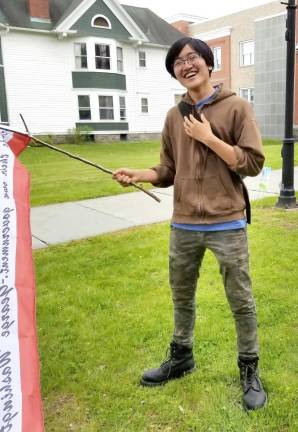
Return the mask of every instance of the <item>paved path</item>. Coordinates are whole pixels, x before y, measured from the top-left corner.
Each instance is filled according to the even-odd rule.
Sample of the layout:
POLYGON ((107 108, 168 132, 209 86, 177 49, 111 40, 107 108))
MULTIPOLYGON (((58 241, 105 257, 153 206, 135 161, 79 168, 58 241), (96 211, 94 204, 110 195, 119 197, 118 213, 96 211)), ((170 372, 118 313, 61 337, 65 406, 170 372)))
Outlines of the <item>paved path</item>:
MULTIPOLYGON (((172 212, 172 199, 173 187, 163 189, 152 189, 160 198, 162 203, 158 203, 142 192, 134 192, 115 196, 37 207, 31 208, 31 224, 33 248, 41 248, 46 246, 85 238, 137 226, 169 220, 172 212)), ((279 185, 281 181, 281 170, 275 170, 256 177, 245 178, 251 200, 262 198, 271 195, 279 195, 279 185), (261 192, 261 184, 265 184, 266 192, 261 192)), ((295 190, 298 190, 298 167, 295 167, 295 190)))

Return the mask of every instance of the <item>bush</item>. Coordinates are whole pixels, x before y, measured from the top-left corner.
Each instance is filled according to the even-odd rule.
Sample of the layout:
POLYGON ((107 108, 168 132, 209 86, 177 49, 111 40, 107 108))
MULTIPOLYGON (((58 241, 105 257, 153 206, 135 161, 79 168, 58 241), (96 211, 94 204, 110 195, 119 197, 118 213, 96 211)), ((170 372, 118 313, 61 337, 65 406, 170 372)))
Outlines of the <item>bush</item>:
POLYGON ((69 138, 69 142, 71 142, 75 144, 80 144, 84 142, 89 142, 91 141, 90 137, 90 133, 93 129, 89 126, 87 125, 84 125, 74 128, 68 130, 69 138))

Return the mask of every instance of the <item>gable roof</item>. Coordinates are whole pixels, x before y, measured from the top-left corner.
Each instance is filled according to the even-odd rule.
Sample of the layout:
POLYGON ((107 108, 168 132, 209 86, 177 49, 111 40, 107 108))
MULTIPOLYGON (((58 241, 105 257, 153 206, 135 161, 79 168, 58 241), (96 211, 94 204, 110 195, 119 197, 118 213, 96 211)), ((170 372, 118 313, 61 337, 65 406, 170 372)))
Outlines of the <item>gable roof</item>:
POLYGON ((68 9, 56 24, 55 30, 59 32, 68 31, 71 29, 76 29, 76 26, 79 21, 92 10, 94 12, 98 7, 107 11, 108 10, 124 27, 132 39, 147 41, 145 34, 141 30, 130 16, 124 9, 117 0, 74 0, 68 9))
MULTIPOLYGON (((28 0, 0 0, 0 23, 13 27, 37 30, 53 31, 71 15, 81 4, 85 3, 85 0, 49 0, 51 22, 35 21, 31 21, 28 11, 28 0)), ((154 13, 150 9, 124 5, 120 5, 117 0, 110 0, 111 5, 114 1, 118 11, 123 11, 123 16, 126 16, 131 22, 132 28, 136 29, 135 33, 145 42, 155 44, 169 46, 176 40, 184 35, 154 13)))
POLYGON ((141 29, 145 35, 146 35, 150 42, 157 44, 164 45, 171 45, 175 41, 185 35, 176 29, 149 9, 127 5, 122 5, 127 12, 133 19, 141 29))
POLYGON ((73 1, 68 1, 69 5, 67 6, 62 14, 56 22, 55 25, 55 27, 59 25, 60 23, 64 21, 64 19, 68 16, 81 4, 82 0, 71 0, 73 1))
POLYGON ((74 0, 49 0, 50 6, 50 12, 51 22, 49 23, 45 22, 31 21, 29 14, 28 7, 28 0, 0 0, 0 17, 2 13, 5 17, 5 21, 0 21, 4 24, 6 24, 12 27, 32 29, 52 30, 60 17, 74 0))

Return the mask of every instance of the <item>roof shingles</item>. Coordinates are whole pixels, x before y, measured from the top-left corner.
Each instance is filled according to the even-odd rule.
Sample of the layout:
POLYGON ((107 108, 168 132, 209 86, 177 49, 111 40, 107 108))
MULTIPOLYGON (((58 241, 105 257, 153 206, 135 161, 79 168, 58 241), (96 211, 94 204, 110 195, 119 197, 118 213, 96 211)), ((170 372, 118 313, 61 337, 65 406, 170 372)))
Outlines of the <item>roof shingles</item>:
MULTIPOLYGON (((50 30, 54 29, 58 23, 62 22, 83 0, 49 0, 50 4, 50 11, 51 23, 31 21, 28 11, 28 0, 0 0, 0 23, 7 24, 14 27, 50 30)), ((155 44, 168 46, 184 35, 147 8, 143 8, 125 5, 121 5, 131 18, 147 37, 150 42, 155 44)))
POLYGON ((137 7, 126 5, 122 5, 126 11, 132 18, 152 43, 163 45, 170 45, 178 39, 183 36, 185 36, 157 15, 153 13, 150 9, 146 8, 137 7))

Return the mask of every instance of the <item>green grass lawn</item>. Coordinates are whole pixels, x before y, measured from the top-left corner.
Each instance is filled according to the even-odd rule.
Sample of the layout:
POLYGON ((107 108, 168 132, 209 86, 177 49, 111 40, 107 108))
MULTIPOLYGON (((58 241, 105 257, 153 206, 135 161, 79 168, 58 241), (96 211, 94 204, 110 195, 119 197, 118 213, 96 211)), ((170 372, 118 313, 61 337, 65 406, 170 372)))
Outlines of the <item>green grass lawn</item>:
MULTIPOLYGON (((21 161, 28 169, 31 174, 31 206, 50 204, 50 203, 72 201, 112 195, 127 192, 133 188, 125 189, 116 182, 112 180, 110 175, 103 173, 97 169, 72 159, 59 153, 43 147, 30 147, 21 156, 21 161)), ((112 170, 124 166, 142 168, 158 163, 159 155, 159 147, 157 142, 127 143, 101 144, 62 145, 61 148, 112 170)))
MULTIPOLYGON (((214 257, 210 253, 205 256, 197 300, 196 344, 194 349, 197 366, 195 373, 160 388, 141 388, 138 383, 143 370, 157 365, 163 360, 172 333, 172 310, 167 271, 167 254, 169 227, 167 223, 157 224, 40 250, 34 252, 37 279, 39 348, 41 359, 41 376, 47 432, 157 432, 293 432, 298 430, 297 412, 298 364, 297 311, 298 213, 272 209, 275 199, 269 198, 260 202, 253 202, 253 224, 249 228, 252 277, 259 318, 259 334, 261 345, 261 374, 270 401, 265 409, 247 414, 241 408, 241 396, 236 359, 234 323, 226 300, 214 257)), ((153 151, 154 143, 148 146, 153 151)))
MULTIPOLYGON (((108 175, 94 168, 43 147, 30 147, 21 156, 21 160, 31 174, 31 206, 44 205, 54 203, 86 199, 124 193, 136 190, 132 188, 123 188, 108 175)), ((159 162, 159 141, 145 141, 143 142, 122 142, 105 144, 101 143, 74 145, 64 145, 60 147, 112 170, 120 167, 143 168, 151 167, 159 162)), ((265 142, 266 164, 274 169, 281 168, 280 144, 273 141, 265 142)), ((294 163, 298 165, 298 155, 294 163)))

